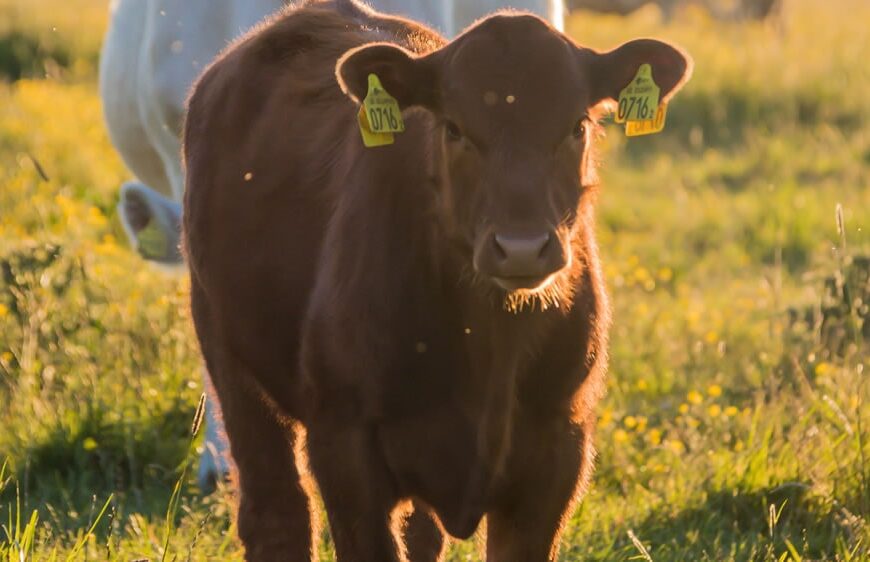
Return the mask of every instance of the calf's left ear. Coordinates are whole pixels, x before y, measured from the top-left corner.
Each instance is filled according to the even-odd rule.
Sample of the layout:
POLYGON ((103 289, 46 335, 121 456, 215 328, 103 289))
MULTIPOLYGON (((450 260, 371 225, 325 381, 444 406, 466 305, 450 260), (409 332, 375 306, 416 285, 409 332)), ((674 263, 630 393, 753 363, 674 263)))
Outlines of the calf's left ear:
POLYGON ((342 90, 356 102, 361 103, 368 91, 368 74, 376 74, 385 90, 396 99, 402 108, 418 105, 434 109, 438 102, 436 65, 430 56, 419 57, 404 49, 387 43, 373 43, 350 50, 339 59, 336 66, 336 76, 342 90))
POLYGON ((693 66, 692 58, 682 50, 670 44, 655 39, 638 39, 626 43, 608 53, 598 53, 590 51, 582 52, 587 61, 588 73, 592 90, 591 105, 604 101, 617 100, 621 91, 628 85, 635 76, 640 65, 647 63, 651 65, 653 79, 660 89, 660 99, 667 102, 690 78, 693 66))

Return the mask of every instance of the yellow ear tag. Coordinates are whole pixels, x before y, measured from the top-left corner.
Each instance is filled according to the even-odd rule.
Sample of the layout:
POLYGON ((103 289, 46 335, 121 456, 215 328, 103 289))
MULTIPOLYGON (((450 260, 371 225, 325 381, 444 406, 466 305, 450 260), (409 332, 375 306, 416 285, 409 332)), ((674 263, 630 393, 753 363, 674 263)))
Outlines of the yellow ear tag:
POLYGON ((391 133, 376 133, 371 130, 364 106, 360 106, 358 114, 358 122, 363 142, 365 147, 375 147, 394 144, 394 135, 391 133))
POLYGON ((647 135, 661 132, 664 128, 667 112, 667 103, 661 103, 658 107, 654 118, 645 120, 635 121, 627 121, 625 131, 627 137, 647 135))
POLYGON ((616 123, 626 123, 626 136, 636 136, 660 132, 664 127, 667 110, 666 103, 660 103, 660 89, 653 80, 651 64, 641 64, 633 80, 620 92, 616 117, 616 123))
POLYGON ((365 147, 374 147, 392 144, 394 140, 393 133, 400 133, 405 130, 400 108, 398 102, 384 88, 376 74, 368 74, 368 91, 358 114, 358 121, 365 147))

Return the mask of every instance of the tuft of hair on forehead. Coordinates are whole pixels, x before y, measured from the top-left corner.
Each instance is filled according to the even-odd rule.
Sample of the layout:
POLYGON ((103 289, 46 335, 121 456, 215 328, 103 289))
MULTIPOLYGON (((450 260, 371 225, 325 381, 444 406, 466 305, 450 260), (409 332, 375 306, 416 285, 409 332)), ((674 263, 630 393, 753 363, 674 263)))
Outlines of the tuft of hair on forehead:
POLYGON ((463 35, 476 28, 494 28, 511 29, 514 31, 537 28, 542 29, 548 29, 559 33, 548 21, 533 13, 508 7, 497 10, 490 14, 479 19, 466 29, 463 35))
POLYGON ((531 13, 503 10, 478 21, 450 43, 444 50, 446 65, 469 72, 476 77, 502 75, 524 80, 523 75, 531 71, 542 79, 548 76, 555 78, 552 72, 554 65, 566 64, 574 66, 573 44, 561 33, 540 17, 531 13))
POLYGON ((485 39, 502 48, 506 48, 525 43, 531 39, 562 36, 561 32, 552 27, 549 22, 534 14, 510 9, 502 9, 490 15, 478 20, 457 37, 453 42, 459 42, 471 39, 485 39))

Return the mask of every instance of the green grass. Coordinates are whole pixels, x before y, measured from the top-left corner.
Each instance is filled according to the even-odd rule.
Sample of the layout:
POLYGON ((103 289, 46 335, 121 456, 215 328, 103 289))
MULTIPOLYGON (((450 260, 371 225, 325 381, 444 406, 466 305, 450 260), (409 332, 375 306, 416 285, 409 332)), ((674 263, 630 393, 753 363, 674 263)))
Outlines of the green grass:
MULTIPOLYGON (((602 142, 604 184, 599 212, 599 234, 615 312, 607 396, 602 404, 598 438, 599 459, 592 489, 565 530, 563 560, 644 560, 644 550, 655 561, 708 560, 870 560, 870 389, 864 321, 869 293, 860 289, 861 256, 870 253, 870 73, 864 59, 870 50, 870 6, 861 0, 790 2, 782 19, 768 25, 714 23, 693 10, 667 25, 649 8, 623 19, 577 13, 569 23, 569 32, 592 47, 607 48, 634 36, 655 35, 678 41, 692 53, 697 64, 694 79, 672 104, 665 132, 649 138, 628 139, 612 124, 602 142), (838 202, 844 208, 842 237, 834 217, 838 202)), ((0 560, 160 560, 238 560, 241 552, 231 523, 232 490, 201 497, 188 470, 199 442, 190 447, 191 425, 200 395, 199 360, 188 316, 185 281, 147 266, 127 248, 114 210, 118 187, 128 176, 105 136, 95 85, 97 51, 105 22, 103 1, 0 0, 0 65, 3 77, 30 77, 0 84, 0 466, 0 560), (2 45, 11 35, 36 49, 15 51, 7 64, 2 45)), ((452 547, 450 561, 480 560, 480 539, 452 547)))

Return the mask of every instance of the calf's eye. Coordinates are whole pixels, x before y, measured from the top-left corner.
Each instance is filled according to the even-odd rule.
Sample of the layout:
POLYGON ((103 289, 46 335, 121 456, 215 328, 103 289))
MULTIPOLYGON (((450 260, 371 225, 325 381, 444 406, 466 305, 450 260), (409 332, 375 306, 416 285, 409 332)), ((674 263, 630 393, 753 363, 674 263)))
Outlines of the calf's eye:
POLYGON ((579 120, 575 125, 572 132, 573 137, 578 139, 585 138, 586 132, 586 126, 584 120, 579 120))
POLYGON ((445 121, 445 130, 446 138, 450 141, 459 141, 462 137, 462 133, 458 126, 454 122, 450 121, 445 121))

